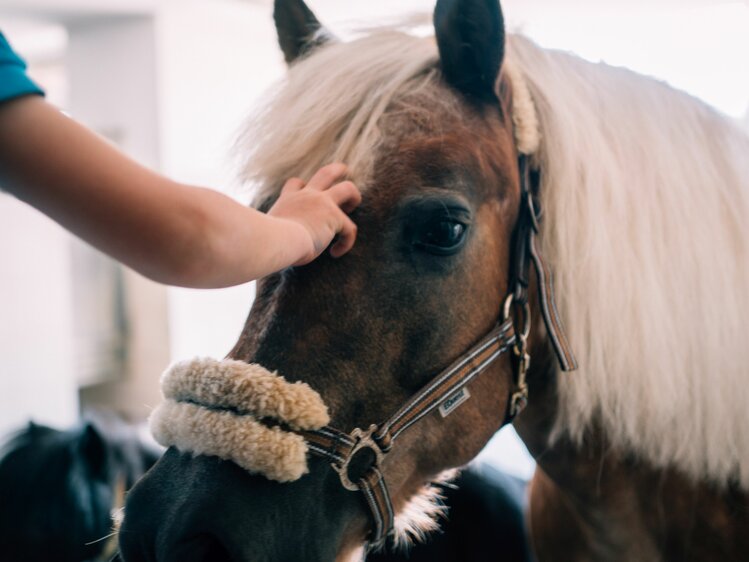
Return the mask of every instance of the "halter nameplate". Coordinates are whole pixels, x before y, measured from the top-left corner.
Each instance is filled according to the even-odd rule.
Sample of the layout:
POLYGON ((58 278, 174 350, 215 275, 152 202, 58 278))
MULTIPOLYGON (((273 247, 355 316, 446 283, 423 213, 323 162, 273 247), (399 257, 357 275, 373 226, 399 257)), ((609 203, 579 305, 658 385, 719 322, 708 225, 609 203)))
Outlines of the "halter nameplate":
POLYGON ((439 406, 438 410, 442 418, 446 418, 461 405, 471 397, 470 393, 467 388, 461 388, 460 390, 446 400, 439 406))

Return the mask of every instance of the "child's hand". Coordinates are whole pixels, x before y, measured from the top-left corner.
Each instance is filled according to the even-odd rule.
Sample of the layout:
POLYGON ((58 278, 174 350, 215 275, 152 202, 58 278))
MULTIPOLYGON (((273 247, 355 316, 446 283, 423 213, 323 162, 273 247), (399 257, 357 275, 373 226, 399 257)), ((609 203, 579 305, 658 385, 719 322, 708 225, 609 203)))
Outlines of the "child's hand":
POLYGON ((298 244, 299 260, 293 265, 303 265, 310 262, 320 255, 337 234, 339 238, 329 251, 333 257, 340 257, 352 248, 356 239, 357 227, 346 214, 356 208, 361 203, 361 195, 357 187, 350 181, 341 181, 348 171, 344 164, 335 163, 325 166, 316 172, 306 185, 301 179, 295 178, 289 179, 284 186, 278 199, 268 213, 269 216, 289 221, 289 243, 298 244))

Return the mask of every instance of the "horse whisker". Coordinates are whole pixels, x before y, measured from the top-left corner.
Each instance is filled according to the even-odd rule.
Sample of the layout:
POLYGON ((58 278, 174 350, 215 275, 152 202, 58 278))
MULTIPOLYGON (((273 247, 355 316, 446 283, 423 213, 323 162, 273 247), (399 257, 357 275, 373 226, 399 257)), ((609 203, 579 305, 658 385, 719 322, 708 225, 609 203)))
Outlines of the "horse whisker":
POLYGON ((113 531, 113 532, 95 540, 85 543, 85 546, 89 546, 100 542, 111 538, 117 535, 117 531, 113 531))

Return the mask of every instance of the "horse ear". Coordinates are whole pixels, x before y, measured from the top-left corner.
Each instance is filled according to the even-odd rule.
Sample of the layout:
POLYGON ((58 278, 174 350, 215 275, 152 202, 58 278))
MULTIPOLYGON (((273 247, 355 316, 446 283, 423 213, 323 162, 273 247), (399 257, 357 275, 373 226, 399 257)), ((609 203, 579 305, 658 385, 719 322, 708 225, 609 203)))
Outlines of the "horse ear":
POLYGON ((503 59, 505 38, 503 17, 498 0, 438 0, 434 14, 434 24, 442 71, 447 82, 470 98, 480 101, 494 102, 498 97, 495 87, 503 59))
POLYGON ((81 456, 81 460, 95 477, 106 478, 109 461, 109 447, 97 428, 90 422, 86 422, 81 432, 78 442, 78 449, 81 456))
POLYGON ((290 64, 316 47, 328 41, 330 36, 322 32, 324 28, 303 0, 275 0, 273 15, 280 45, 287 63, 290 64))

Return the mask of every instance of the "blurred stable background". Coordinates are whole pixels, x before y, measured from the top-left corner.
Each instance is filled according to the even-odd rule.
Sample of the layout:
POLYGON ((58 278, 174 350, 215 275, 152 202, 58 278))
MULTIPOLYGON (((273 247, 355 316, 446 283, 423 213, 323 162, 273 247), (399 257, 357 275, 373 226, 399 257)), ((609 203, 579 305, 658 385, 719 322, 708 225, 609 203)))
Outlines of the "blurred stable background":
MULTIPOLYGON (((29 74, 46 90, 49 101, 112 141, 132 157, 176 179, 217 188, 246 202, 248 191, 235 183, 229 154, 236 131, 259 97, 285 71, 271 19, 272 0, 0 0, 0 29, 29 64, 29 74)), ((253 284, 224 290, 200 291, 161 287, 122 267, 76 239, 37 212, 0 191, 0 435, 29 421, 67 427, 87 408, 114 410, 132 421, 142 421, 159 399, 158 376, 171 361, 198 355, 223 357, 238 336, 255 294, 253 284)), ((544 46, 571 50, 589 59, 627 67, 664 79, 749 125, 749 2, 742 1, 694 0, 502 0, 510 29, 523 31, 544 46)), ((347 26, 397 20, 415 12, 431 12, 433 0, 309 0, 309 5, 333 31, 344 37, 347 26)), ((518 476, 529 477, 534 466, 512 429, 503 429, 487 447, 482 458, 518 476)))

